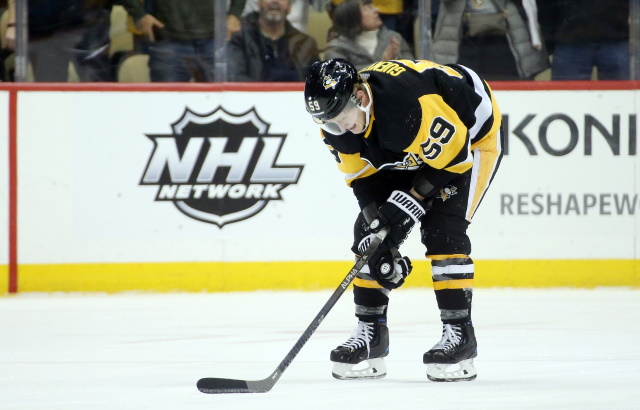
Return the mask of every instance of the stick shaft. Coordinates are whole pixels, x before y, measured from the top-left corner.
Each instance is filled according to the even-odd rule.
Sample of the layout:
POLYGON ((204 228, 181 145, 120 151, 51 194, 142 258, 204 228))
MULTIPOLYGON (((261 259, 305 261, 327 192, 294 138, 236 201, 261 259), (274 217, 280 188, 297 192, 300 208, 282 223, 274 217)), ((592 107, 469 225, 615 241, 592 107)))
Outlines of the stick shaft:
POLYGON ((272 374, 264 380, 251 381, 219 378, 204 378, 199 380, 197 384, 198 389, 202 392, 211 394, 228 393, 249 393, 266 392, 270 390, 275 384, 313 334, 330 311, 354 279, 383 241, 387 234, 387 230, 383 229, 375 236, 367 250, 356 262, 352 268, 294 345, 272 374))

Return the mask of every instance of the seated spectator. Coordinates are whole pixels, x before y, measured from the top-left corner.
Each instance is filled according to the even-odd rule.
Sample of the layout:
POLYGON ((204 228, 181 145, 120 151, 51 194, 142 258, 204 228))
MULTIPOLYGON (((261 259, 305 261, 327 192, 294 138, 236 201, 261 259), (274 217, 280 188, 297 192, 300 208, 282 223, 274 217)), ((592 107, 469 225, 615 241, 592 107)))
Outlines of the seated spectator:
POLYGON ((410 47, 400 34, 387 28, 383 24, 376 7, 372 5, 370 0, 347 0, 336 5, 331 12, 333 23, 332 30, 337 36, 328 42, 325 52, 325 59, 342 58, 348 60, 359 70, 381 60, 404 59, 413 59, 414 57, 410 47))
POLYGON ((585 3, 583 0, 540 1, 541 22, 547 43, 553 43, 552 80, 591 80, 593 68, 597 67, 597 79, 602 80, 630 80, 629 16, 630 10, 629 0, 620 0, 615 2, 615 6, 609 2, 599 1, 585 3))
POLYGON ((465 0, 441 1, 435 28, 432 50, 432 59, 441 64, 457 63, 468 66, 487 80, 529 80, 549 67, 549 58, 541 38, 538 21, 536 2, 532 0, 487 0, 482 2, 465 0))
POLYGON ((241 30, 232 36, 228 44, 227 53, 229 67, 228 71, 230 81, 300 82, 304 80, 312 64, 319 60, 318 48, 314 39, 294 28, 287 20, 292 0, 258 0, 259 11, 248 14, 243 18, 241 30))
MULTIPOLYGON (((121 4, 131 16, 136 24, 136 28, 145 35, 150 43, 148 47, 149 59, 150 79, 154 82, 186 82, 192 80, 210 82, 214 82, 214 8, 215 0, 147 0, 143 3, 139 0, 116 0, 117 4, 121 4)), ((227 17, 227 30, 229 34, 240 30, 240 17, 246 0, 231 0, 227 17)))

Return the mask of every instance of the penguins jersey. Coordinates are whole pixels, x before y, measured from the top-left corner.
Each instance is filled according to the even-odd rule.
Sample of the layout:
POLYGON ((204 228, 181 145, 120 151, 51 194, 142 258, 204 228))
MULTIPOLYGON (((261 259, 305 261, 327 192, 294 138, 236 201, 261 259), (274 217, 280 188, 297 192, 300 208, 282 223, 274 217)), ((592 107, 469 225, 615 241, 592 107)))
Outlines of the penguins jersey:
POLYGON ((472 149, 488 138, 495 138, 501 123, 501 116, 489 87, 476 73, 460 65, 441 65, 425 60, 393 60, 375 63, 359 72, 372 101, 369 124, 363 133, 356 135, 348 132, 342 135, 334 135, 322 130, 324 141, 335 157, 348 185, 357 179, 364 178, 386 169, 405 170, 414 170, 426 165, 421 172, 439 174, 448 173, 460 174, 470 169, 473 164, 472 149))

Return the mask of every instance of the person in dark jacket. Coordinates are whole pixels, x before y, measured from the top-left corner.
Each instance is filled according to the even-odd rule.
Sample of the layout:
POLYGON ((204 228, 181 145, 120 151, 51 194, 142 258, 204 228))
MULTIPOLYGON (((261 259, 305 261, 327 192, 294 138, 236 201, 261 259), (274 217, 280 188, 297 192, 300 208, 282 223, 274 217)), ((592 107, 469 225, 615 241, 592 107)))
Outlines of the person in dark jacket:
POLYGON ((630 5, 628 0, 621 0, 614 2, 586 2, 582 0, 566 0, 560 1, 545 0, 540 2, 540 21, 545 39, 553 54, 552 80, 591 80, 593 68, 597 67, 597 79, 602 80, 630 80, 629 14, 630 5))
POLYGON ((291 7, 291 0, 259 0, 259 11, 246 15, 242 23, 242 29, 232 36, 228 44, 227 55, 229 66, 228 72, 230 81, 296 82, 304 80, 312 64, 319 60, 319 53, 316 42, 313 38, 295 29, 286 19, 291 7))
MULTIPOLYGON (((28 0, 28 56, 34 80, 38 82, 66 82, 69 78, 69 63, 73 63, 80 81, 116 81, 116 65, 109 57, 109 43, 110 16, 113 0, 28 0)), ((9 0, 7 4, 9 13, 5 38, 6 49, 13 50, 16 46, 16 0, 9 0)))
MULTIPOLYGON (((143 47, 148 48, 150 76, 152 82, 186 82, 190 80, 210 82, 214 82, 214 33, 215 29, 214 0, 144 0, 116 0, 116 4, 121 4, 132 17, 136 25, 136 29, 143 33, 149 43, 143 47)), ((228 34, 239 30, 241 13, 247 0, 231 0, 228 8, 226 22, 228 34)))

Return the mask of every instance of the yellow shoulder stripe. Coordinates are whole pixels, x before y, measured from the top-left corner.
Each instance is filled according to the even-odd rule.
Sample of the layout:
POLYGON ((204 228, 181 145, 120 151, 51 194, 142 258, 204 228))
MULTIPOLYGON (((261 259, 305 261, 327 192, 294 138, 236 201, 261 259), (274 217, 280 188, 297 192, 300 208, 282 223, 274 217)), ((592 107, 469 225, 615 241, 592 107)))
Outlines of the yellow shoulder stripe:
POLYGON ((462 78, 461 74, 455 70, 449 67, 441 65, 431 61, 425 60, 396 60, 399 62, 415 71, 419 72, 423 72, 428 69, 436 69, 442 71, 451 76, 462 78))

